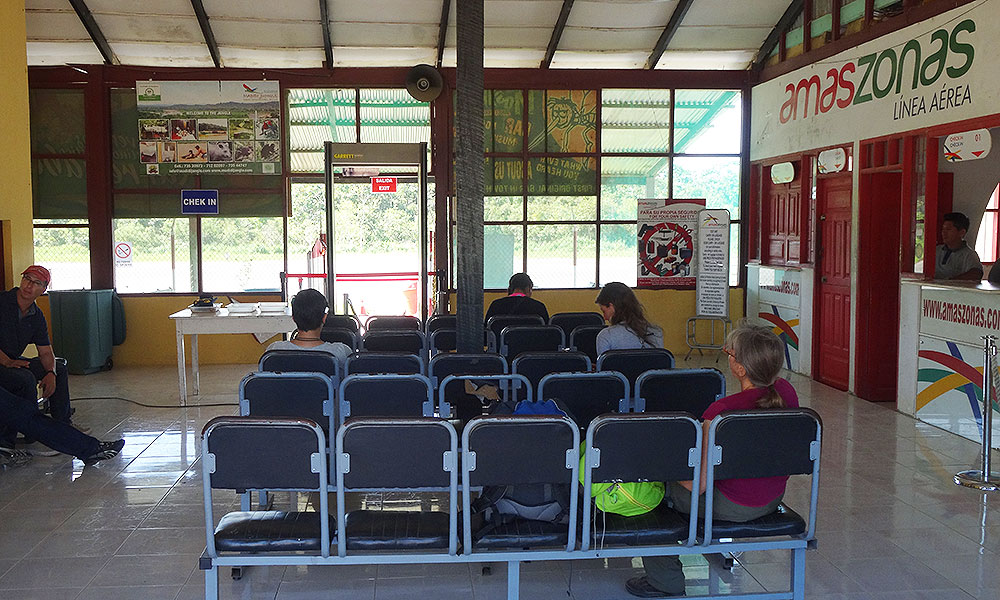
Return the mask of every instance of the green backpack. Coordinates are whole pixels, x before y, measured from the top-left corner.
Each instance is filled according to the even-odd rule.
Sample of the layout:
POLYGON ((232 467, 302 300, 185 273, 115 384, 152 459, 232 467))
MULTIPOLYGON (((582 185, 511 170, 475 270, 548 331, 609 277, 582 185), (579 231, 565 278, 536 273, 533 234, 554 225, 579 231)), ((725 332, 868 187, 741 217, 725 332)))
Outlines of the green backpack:
MULTIPOLYGON (((661 482, 617 482, 615 483, 592 483, 591 488, 592 497, 597 508, 603 512, 617 514, 625 516, 634 516, 647 513, 655 509, 661 502, 665 494, 665 485, 661 482)), ((582 443, 579 476, 580 482, 584 482, 586 447, 582 443)))

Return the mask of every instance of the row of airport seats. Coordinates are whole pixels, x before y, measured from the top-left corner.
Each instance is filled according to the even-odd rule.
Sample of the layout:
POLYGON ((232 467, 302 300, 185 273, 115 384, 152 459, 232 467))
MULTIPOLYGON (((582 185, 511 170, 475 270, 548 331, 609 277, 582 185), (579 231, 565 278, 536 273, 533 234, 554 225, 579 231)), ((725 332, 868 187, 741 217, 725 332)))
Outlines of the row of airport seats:
MULTIPOLYGON (((355 417, 338 426, 328 454, 328 434, 318 422, 303 418, 219 417, 207 423, 202 434, 207 547, 199 563, 205 574, 205 599, 218 599, 220 566, 391 564, 507 563, 507 599, 518 599, 521 562, 537 560, 565 560, 783 550, 789 551, 789 591, 761 593, 752 597, 805 599, 805 549, 814 547, 822 425, 818 415, 807 408, 724 413, 713 420, 704 439, 702 426, 694 416, 682 412, 601 415, 586 428, 583 464, 580 429, 570 418, 551 416, 482 416, 471 419, 460 435, 449 421, 440 418, 355 417), (773 514, 743 524, 714 520, 712 496, 707 495, 703 514, 693 491, 690 516, 674 511, 665 501, 649 513, 629 518, 612 514, 590 517, 591 483, 692 480, 698 491, 703 448, 707 448, 706 484, 711 490, 715 480, 796 475, 810 476, 808 511, 805 519, 784 504, 773 514), (518 519, 496 525, 471 514, 470 498, 483 486, 559 484, 569 485, 571 502, 566 525, 518 519), (212 491, 250 489, 318 492, 318 511, 240 510, 215 519, 212 491), (418 510, 348 510, 347 492, 390 491, 434 492, 441 502, 420 503, 418 510), (328 490, 336 490, 336 508, 330 508, 328 490)), ((715 579, 709 579, 710 598, 727 597, 715 579)))
MULTIPOLYGON (((426 356, 455 351, 457 344, 457 317, 453 315, 434 315, 423 325, 418 317, 410 316, 372 316, 366 322, 363 335, 360 321, 352 315, 329 315, 320 336, 324 341, 344 343, 354 350, 385 351, 400 351, 426 356)), ((547 323, 538 315, 501 315, 493 317, 488 321, 483 346, 491 352, 498 352, 511 360, 523 352, 567 349, 581 351, 597 362, 596 335, 605 327, 602 315, 592 312, 554 313, 547 323)))
POLYGON ((249 374, 240 384, 239 396, 243 414, 291 416, 281 411, 291 402, 311 407, 310 411, 296 414, 322 422, 327 419, 333 427, 352 415, 381 416, 441 416, 466 421, 484 412, 484 400, 558 399, 584 429, 593 417, 608 411, 631 412, 681 410, 700 416, 709 404, 725 394, 725 378, 717 369, 674 369, 674 357, 663 348, 607 351, 598 360, 596 373, 591 371, 591 361, 584 353, 567 351, 523 353, 509 365, 501 354, 439 354, 426 365, 418 355, 359 352, 348 359, 342 376, 338 361, 330 355, 314 351, 278 350, 266 352, 259 361, 258 372, 249 374), (477 387, 489 383, 495 395, 475 392, 477 387), (508 373, 522 376, 507 379, 508 373), (464 379, 455 376, 475 376, 464 379))

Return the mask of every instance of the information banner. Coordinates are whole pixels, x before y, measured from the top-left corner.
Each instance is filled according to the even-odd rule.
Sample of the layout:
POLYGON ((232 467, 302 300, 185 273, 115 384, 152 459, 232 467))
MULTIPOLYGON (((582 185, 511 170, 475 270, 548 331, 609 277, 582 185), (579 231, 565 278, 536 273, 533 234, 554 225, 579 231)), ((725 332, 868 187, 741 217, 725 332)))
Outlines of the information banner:
POLYGON ((146 174, 280 174, 281 140, 279 86, 278 81, 136 81, 139 161, 146 165, 146 174))
POLYGON ((697 273, 697 263, 694 237, 698 227, 698 213, 705 208, 705 199, 639 199, 638 204, 637 226, 638 230, 637 250, 638 254, 637 287, 689 287, 695 284, 697 273))
POLYGON ((696 314, 700 316, 729 317, 729 243, 730 215, 727 209, 707 209, 698 212, 698 233, 696 243, 698 271, 696 287, 696 314))

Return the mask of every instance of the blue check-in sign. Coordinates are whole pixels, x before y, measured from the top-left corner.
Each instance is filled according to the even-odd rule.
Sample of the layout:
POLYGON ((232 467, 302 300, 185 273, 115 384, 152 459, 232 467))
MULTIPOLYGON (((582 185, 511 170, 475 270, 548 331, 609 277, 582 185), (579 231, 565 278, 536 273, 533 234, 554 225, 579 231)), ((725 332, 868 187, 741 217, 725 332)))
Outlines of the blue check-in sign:
POLYGON ((191 214, 219 214, 219 195, 218 190, 181 190, 181 212, 186 215, 191 214))

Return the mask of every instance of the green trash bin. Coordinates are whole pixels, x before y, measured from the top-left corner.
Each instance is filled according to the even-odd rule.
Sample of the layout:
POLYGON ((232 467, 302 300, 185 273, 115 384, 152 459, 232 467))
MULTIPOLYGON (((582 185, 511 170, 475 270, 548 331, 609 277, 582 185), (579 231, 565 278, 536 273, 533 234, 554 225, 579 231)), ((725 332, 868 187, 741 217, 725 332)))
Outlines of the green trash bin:
POLYGON ((56 355, 66 359, 69 374, 90 374, 111 366, 113 334, 112 307, 113 290, 106 290, 87 290, 53 291, 48 292, 52 320, 53 348, 56 355))

